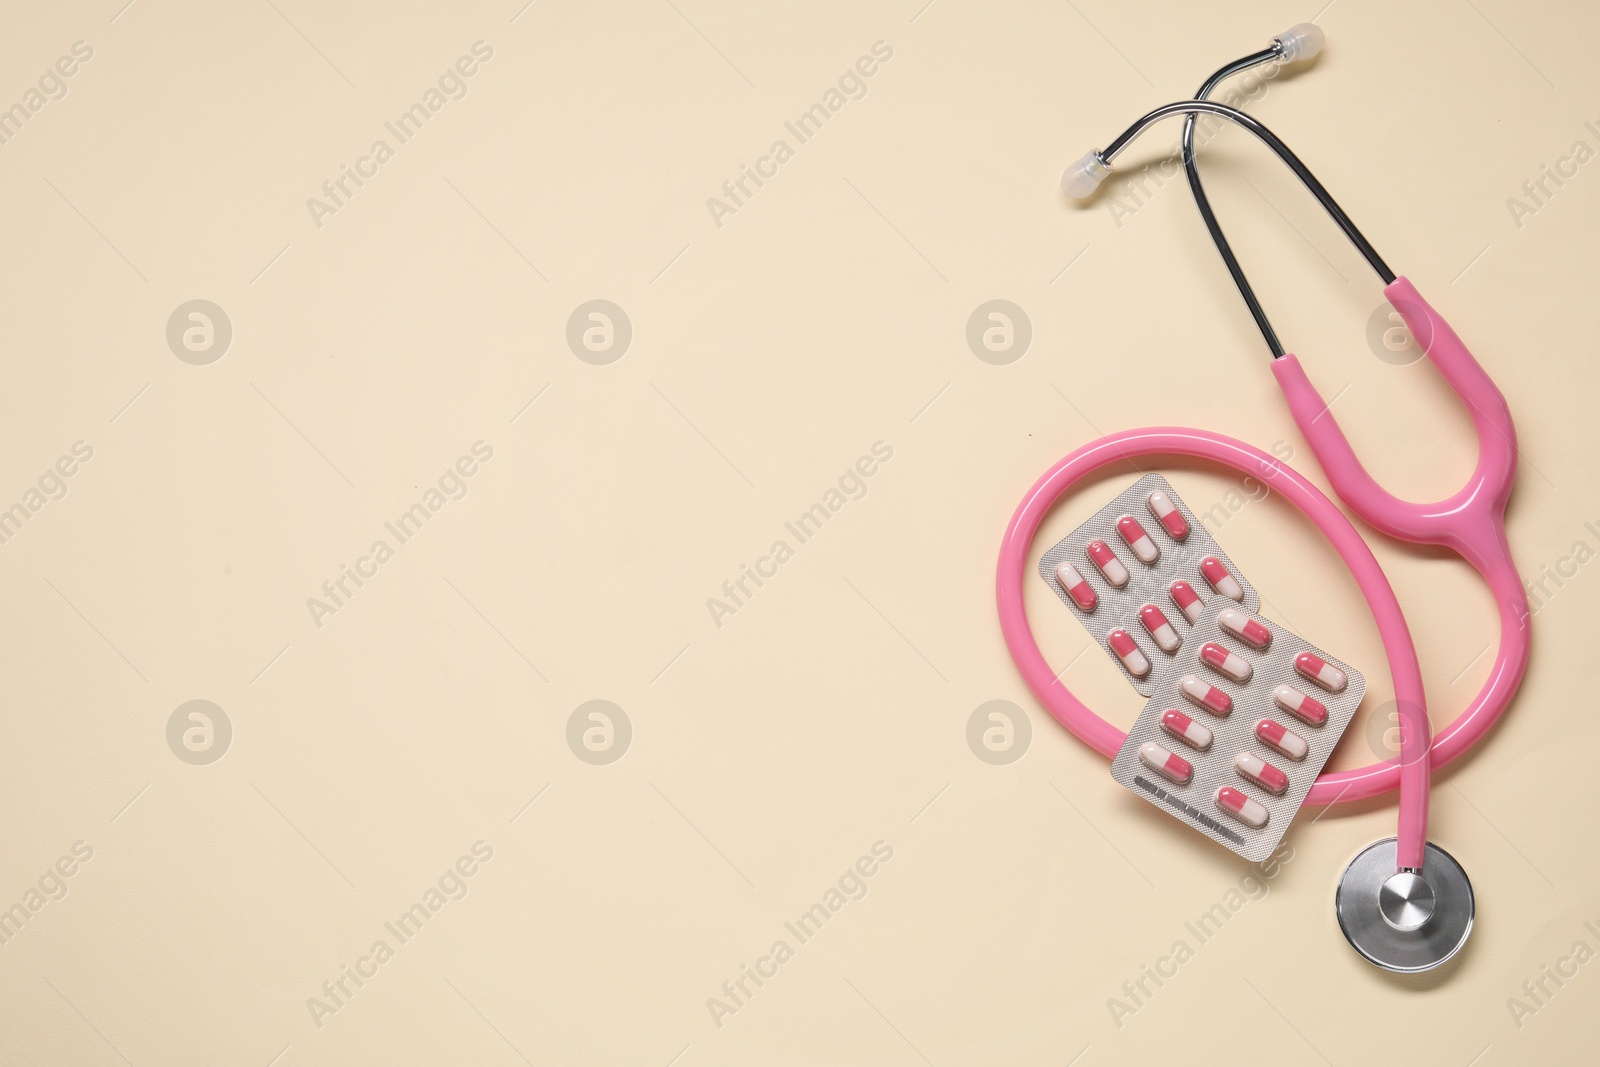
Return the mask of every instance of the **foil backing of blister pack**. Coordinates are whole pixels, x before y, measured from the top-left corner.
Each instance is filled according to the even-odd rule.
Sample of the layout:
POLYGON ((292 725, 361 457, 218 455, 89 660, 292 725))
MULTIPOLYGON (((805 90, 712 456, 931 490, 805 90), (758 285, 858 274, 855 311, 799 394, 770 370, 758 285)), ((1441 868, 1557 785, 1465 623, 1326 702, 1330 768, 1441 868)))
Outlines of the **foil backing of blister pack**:
POLYGON ((1275 850, 1362 701, 1365 678, 1345 662, 1260 614, 1260 598, 1251 584, 1162 475, 1148 473, 1052 547, 1041 558, 1038 573, 1088 631, 1132 686, 1148 699, 1111 766, 1114 780, 1249 861, 1262 861, 1275 850), (1151 740, 1182 757, 1194 768, 1190 781, 1179 786, 1142 764, 1138 749, 1151 740), (1346 673, 1347 682, 1340 694, 1327 693, 1294 670, 1295 656, 1308 650, 1346 673), (1320 727, 1306 724, 1274 703, 1273 690, 1285 683, 1323 703, 1328 718, 1320 727), (1161 718, 1168 709, 1177 709, 1212 731, 1212 745, 1203 752, 1191 749, 1162 730, 1161 718), (1233 703, 1229 715, 1220 718, 1190 703, 1180 692, 1181 679, 1190 674, 1228 694, 1233 703), (1255 829, 1235 819, 1216 804, 1215 795, 1220 786, 1231 786, 1266 808, 1267 824, 1255 829), (1257 723, 1269 717, 1305 739, 1308 752, 1302 761, 1287 759, 1255 735, 1257 723), (1254 754, 1284 772, 1289 784, 1276 796, 1239 775, 1234 760, 1241 753, 1254 754), (1273 637, 1267 649, 1258 651, 1221 627, 1217 616, 1230 607, 1265 625, 1273 637), (1248 661, 1253 672, 1246 683, 1235 683, 1199 659, 1199 649, 1211 641, 1248 661), (1116 523, 1123 514, 1135 516, 1161 552, 1154 564, 1141 564, 1118 534, 1116 523), (1117 627, 1126 630, 1152 665, 1143 680, 1130 675, 1108 645, 1108 634, 1117 627), (1056 566, 1070 561, 1091 584, 1099 600, 1093 611, 1084 612, 1055 580, 1056 566), (1182 640, 1175 653, 1163 653, 1140 622, 1139 609, 1146 604, 1157 604, 1182 640), (1121 590, 1112 587, 1087 555, 1086 545, 1097 538, 1112 547, 1131 574, 1121 590), (1158 489, 1166 494, 1190 527, 1182 542, 1173 539, 1148 507, 1149 495, 1158 489), (1198 567, 1205 556, 1216 556, 1239 583, 1244 597, 1237 602, 1214 591, 1198 567), (1193 625, 1171 598, 1170 584, 1180 578, 1189 582, 1202 601, 1202 611, 1193 625))

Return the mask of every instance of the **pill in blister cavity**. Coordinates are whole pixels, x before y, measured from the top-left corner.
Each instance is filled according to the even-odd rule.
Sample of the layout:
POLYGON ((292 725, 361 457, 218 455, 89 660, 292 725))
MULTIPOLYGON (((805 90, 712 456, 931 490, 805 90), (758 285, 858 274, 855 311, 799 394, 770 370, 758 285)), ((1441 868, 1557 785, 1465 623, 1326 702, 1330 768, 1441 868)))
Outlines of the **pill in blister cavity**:
POLYGON ((1311 652, 1303 652, 1296 656, 1294 665, 1296 672, 1331 693, 1340 693, 1346 688, 1347 680, 1346 673, 1311 652))
POLYGON ((1253 672, 1250 664, 1241 657, 1213 642, 1206 642, 1200 652, 1200 659, 1209 666, 1235 681, 1241 683, 1248 682, 1253 672))
POLYGON ((1264 744, 1290 759, 1297 761, 1303 760, 1308 752, 1308 746, 1305 740, 1297 734, 1271 719, 1261 719, 1256 726, 1255 732, 1258 739, 1264 744))
POLYGON ((1260 828, 1266 824, 1269 816, 1267 810, 1259 803, 1251 799, 1235 788, 1228 786, 1222 786, 1216 791, 1215 800, 1218 807, 1244 824, 1253 828, 1260 828))
POLYGON ((1187 761, 1155 742, 1148 742, 1140 747, 1139 754, 1140 759, 1147 767, 1179 785, 1187 784, 1192 777, 1192 766, 1187 761))
POLYGON ((1243 590, 1236 578, 1231 574, 1218 558, 1211 555, 1201 560, 1200 569, 1207 581, 1216 592, 1237 602, 1243 602, 1243 590))
POLYGON ((1276 795, 1284 792, 1288 784, 1287 775, 1281 770, 1250 753, 1240 753, 1235 760, 1235 767, 1239 774, 1267 791, 1276 795))
POLYGON ((1150 493, 1147 502, 1150 511, 1158 520, 1166 531, 1173 539, 1181 542, 1188 537, 1190 530, 1188 523, 1174 505, 1171 499, 1165 492, 1158 490, 1150 493))
POLYGON ((1161 725, 1165 732, 1197 750, 1204 751, 1211 746, 1213 738, 1211 730, 1176 709, 1169 709, 1162 714, 1161 725))
POLYGON ((1203 611, 1203 605, 1198 595, 1189 583, 1181 579, 1173 582, 1170 588, 1171 597, 1191 624, 1197 623, 1203 611))
POLYGON ((1270 645, 1272 638, 1270 630, 1260 622, 1234 609, 1224 609, 1218 616, 1218 624, 1231 634, 1259 650, 1264 650, 1270 645))
POLYGON ((1183 677, 1180 681, 1180 690, 1187 700, 1219 717, 1225 717, 1231 712, 1232 701, 1228 694, 1192 674, 1183 677))
POLYGON ((1147 565, 1155 563, 1159 557, 1159 550, 1137 519, 1130 515, 1123 515, 1117 521, 1116 527, 1120 536, 1139 560, 1147 565))
POLYGON ((1274 702, 1281 708, 1311 726, 1321 726, 1327 721, 1328 713, 1326 706, 1314 698, 1287 684, 1282 684, 1275 688, 1273 696, 1274 702))
POLYGON ((1096 606, 1098 597, 1079 571, 1069 562, 1061 562, 1056 569, 1056 582, 1068 594, 1081 610, 1088 612, 1093 611, 1096 606))
POLYGON ((1170 654, 1176 652, 1182 643, 1176 631, 1160 608, 1154 604, 1145 604, 1139 611, 1141 622, 1152 638, 1162 651, 1170 654))
POLYGON ((1137 678, 1144 678, 1149 672, 1152 665, 1125 629, 1117 628, 1108 633, 1108 644, 1130 674, 1137 678))
POLYGON ((1129 572, 1112 550, 1104 541, 1096 539, 1087 543, 1086 552, 1108 582, 1114 587, 1119 589, 1125 586, 1129 579, 1129 572))

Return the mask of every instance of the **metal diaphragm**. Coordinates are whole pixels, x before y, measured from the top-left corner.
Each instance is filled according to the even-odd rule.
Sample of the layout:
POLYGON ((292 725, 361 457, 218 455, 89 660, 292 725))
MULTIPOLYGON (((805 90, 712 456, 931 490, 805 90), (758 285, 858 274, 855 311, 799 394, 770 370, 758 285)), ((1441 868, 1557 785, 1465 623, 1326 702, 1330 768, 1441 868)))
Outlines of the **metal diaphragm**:
POLYGON ((1336 914, 1345 939, 1368 961, 1389 971, 1412 974, 1436 968, 1456 955, 1467 940, 1473 926, 1475 905, 1472 887, 1461 865, 1448 853, 1431 843, 1426 844, 1423 868, 1416 873, 1397 869, 1397 839, 1389 838, 1373 843, 1354 858, 1343 874, 1336 893, 1336 914))

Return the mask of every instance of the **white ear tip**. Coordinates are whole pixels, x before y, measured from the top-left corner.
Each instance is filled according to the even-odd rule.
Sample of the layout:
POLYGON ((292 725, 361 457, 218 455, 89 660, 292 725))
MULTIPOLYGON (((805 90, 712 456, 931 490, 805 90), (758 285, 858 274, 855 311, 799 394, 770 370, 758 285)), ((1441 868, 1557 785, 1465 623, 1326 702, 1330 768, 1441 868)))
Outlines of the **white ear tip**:
POLYGON ((1091 196, 1110 172, 1110 168, 1100 160, 1098 151, 1092 150, 1067 167, 1062 176, 1061 185, 1066 194, 1074 199, 1083 200, 1091 196))
POLYGON ((1319 54, 1325 43, 1325 32, 1318 26, 1312 23, 1299 23, 1273 39, 1281 45, 1281 52, 1284 62, 1292 62, 1308 60, 1319 54))

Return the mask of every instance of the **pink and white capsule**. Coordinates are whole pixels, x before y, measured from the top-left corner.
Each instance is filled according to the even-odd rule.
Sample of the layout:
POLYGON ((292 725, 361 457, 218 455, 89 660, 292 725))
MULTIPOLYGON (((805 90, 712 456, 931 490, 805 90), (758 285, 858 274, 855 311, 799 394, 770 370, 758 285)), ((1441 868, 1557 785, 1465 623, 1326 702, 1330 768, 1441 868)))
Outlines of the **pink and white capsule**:
POLYGON ((1107 640, 1112 650, 1130 674, 1137 678, 1144 678, 1150 671, 1151 663, 1125 629, 1117 628, 1109 632, 1107 640))
POLYGON ((1202 574, 1217 593, 1237 602, 1243 602, 1243 590, 1239 583, 1217 557, 1209 556, 1201 560, 1200 567, 1202 574))
POLYGON ((1190 781, 1193 773, 1191 764, 1156 742, 1147 742, 1139 748, 1139 758, 1146 766, 1176 784, 1183 785, 1190 781))
POLYGON ((1294 665, 1296 672, 1330 693, 1340 693, 1346 688, 1347 676, 1343 671, 1311 652, 1303 652, 1296 656, 1294 665))
POLYGON ((1218 615, 1218 623, 1225 630, 1258 650, 1264 650, 1270 645, 1272 638, 1271 632, 1265 625, 1234 609, 1225 609, 1218 615))
POLYGON ((1106 580, 1114 587, 1120 589, 1126 585, 1130 576, 1126 567, 1104 541, 1096 539, 1089 542, 1086 547, 1087 554, 1106 580))
POLYGON ((1250 664, 1241 657, 1213 642, 1206 642, 1200 652, 1200 658, 1204 663, 1238 683, 1247 683, 1253 674, 1250 664))
POLYGON ((1308 752, 1308 745, 1302 737, 1272 719, 1262 719, 1256 725, 1255 734, 1261 742, 1288 758, 1297 761, 1303 761, 1308 752))
POLYGON ((1282 794, 1288 786, 1287 775, 1281 770, 1250 753, 1240 753, 1235 760, 1235 768, 1240 775, 1273 794, 1282 794))
POLYGON ((1190 531, 1189 525, 1165 492, 1158 490, 1150 493, 1147 502, 1150 511, 1158 520, 1172 539, 1182 542, 1186 539, 1190 531))
POLYGON ((1097 595, 1078 570, 1070 563, 1064 561, 1058 565, 1055 574, 1057 584, 1068 594, 1082 611, 1091 612, 1095 609, 1098 599, 1097 595))
POLYGON ((1141 623, 1161 650, 1169 654, 1175 653, 1181 645, 1181 640, 1176 631, 1160 608, 1154 604, 1148 603, 1141 607, 1139 612, 1141 623))
POLYGON ((1253 828, 1260 828, 1268 822, 1269 814, 1263 806, 1231 786, 1222 786, 1215 792, 1215 802, 1219 808, 1239 821, 1253 828))
POLYGON ((1189 674, 1180 679, 1180 691, 1188 701, 1218 717, 1225 717, 1231 712, 1232 701, 1230 696, 1216 687, 1210 685, 1195 675, 1189 674))
POLYGON ((1154 564, 1159 558, 1159 550, 1137 519, 1130 515, 1123 515, 1117 521, 1117 529, 1120 536, 1139 560, 1147 565, 1154 564))
POLYGON ((1181 579, 1173 582, 1170 588, 1171 597, 1191 624, 1197 623, 1203 611, 1203 604, 1199 596, 1188 582, 1181 579))
POLYGON ((1326 706, 1314 698, 1287 684, 1276 686, 1273 695, 1274 702, 1281 708, 1307 724, 1313 726, 1321 726, 1327 721, 1328 713, 1326 706))
POLYGON ((1211 730, 1176 709, 1169 709, 1163 713, 1161 720, 1162 730, 1196 750, 1203 751, 1210 748, 1213 738, 1211 730))

